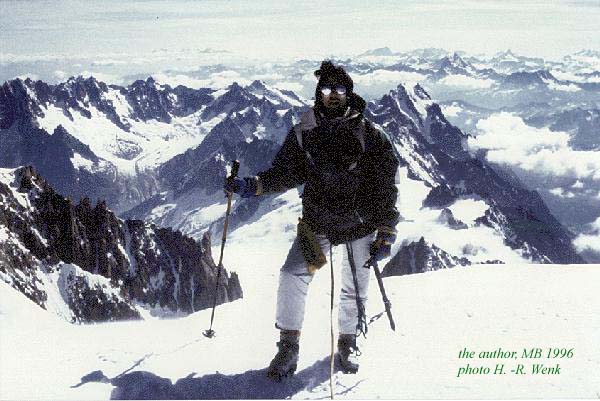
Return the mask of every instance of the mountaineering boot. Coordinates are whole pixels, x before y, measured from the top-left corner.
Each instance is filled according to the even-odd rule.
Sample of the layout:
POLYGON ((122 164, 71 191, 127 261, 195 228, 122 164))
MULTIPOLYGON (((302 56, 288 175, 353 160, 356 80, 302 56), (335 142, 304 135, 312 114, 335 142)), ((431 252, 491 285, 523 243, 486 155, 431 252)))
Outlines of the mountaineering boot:
POLYGON ((299 340, 300 332, 292 330, 281 330, 280 335, 280 341, 276 343, 278 347, 278 351, 270 364, 267 372, 267 376, 272 379, 279 381, 284 377, 288 377, 293 375, 296 369, 299 356, 299 340))
POLYGON ((355 358, 361 354, 356 344, 356 336, 353 334, 340 334, 338 338, 338 352, 337 357, 340 370, 344 373, 349 373, 353 374, 357 372, 360 367, 355 358))

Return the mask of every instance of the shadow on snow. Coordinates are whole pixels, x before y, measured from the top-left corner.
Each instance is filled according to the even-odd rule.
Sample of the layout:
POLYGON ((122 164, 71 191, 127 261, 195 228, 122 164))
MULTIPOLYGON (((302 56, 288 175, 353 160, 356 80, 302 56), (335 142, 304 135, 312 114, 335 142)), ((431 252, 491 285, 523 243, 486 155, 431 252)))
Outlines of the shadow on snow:
POLYGON ((99 371, 94 372, 82 378, 82 382, 78 386, 93 381, 111 382, 114 387, 110 399, 283 399, 288 398, 303 390, 311 390, 329 380, 329 357, 326 357, 294 375, 293 377, 277 382, 266 377, 266 369, 258 370, 252 370, 239 374, 227 375, 218 373, 197 377, 193 373, 172 383, 170 379, 161 377, 147 371, 138 371, 122 374, 112 379, 108 379, 99 371))

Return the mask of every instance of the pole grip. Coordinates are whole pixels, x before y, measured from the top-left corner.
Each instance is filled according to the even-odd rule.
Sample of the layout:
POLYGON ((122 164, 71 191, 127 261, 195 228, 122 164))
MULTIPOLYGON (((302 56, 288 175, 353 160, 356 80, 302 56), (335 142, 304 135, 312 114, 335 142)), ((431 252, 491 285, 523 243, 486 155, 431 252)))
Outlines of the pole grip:
POLYGON ((238 161, 237 159, 232 161, 232 166, 231 173, 229 177, 231 179, 236 178, 238 175, 240 164, 239 159, 238 161))

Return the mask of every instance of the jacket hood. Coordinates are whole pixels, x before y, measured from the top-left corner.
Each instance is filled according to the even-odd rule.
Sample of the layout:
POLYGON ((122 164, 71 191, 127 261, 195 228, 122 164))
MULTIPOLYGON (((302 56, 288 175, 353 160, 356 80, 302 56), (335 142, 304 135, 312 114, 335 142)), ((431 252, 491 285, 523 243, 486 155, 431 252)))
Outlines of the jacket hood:
POLYGON ((353 92, 352 92, 349 97, 348 102, 349 100, 349 105, 351 109, 355 110, 361 114, 363 113, 366 107, 366 102, 362 97, 357 94, 353 92))

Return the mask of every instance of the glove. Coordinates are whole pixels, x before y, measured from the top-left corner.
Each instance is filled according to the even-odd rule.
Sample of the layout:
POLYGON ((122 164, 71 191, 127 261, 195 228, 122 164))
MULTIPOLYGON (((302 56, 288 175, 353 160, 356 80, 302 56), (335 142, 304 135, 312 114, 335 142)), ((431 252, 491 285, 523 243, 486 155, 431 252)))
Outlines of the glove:
POLYGON ((396 229, 389 227, 383 226, 378 228, 376 237, 375 241, 371 244, 370 249, 370 254, 378 261, 388 257, 391 255, 391 245, 395 242, 396 238, 396 229))
POLYGON ((257 177, 246 177, 242 179, 237 177, 235 178, 227 178, 225 179, 223 188, 226 194, 231 193, 236 193, 240 195, 244 198, 249 198, 255 196, 257 192, 257 177))

